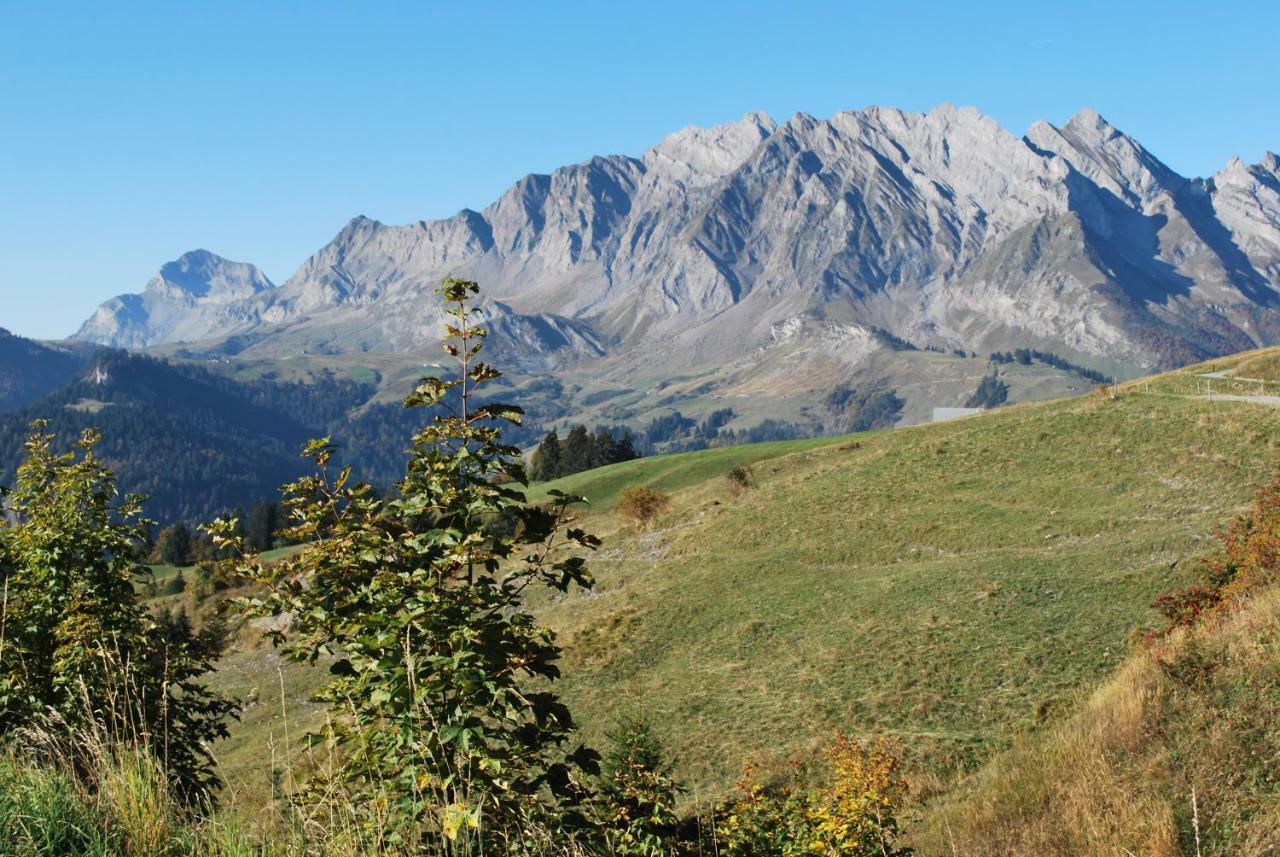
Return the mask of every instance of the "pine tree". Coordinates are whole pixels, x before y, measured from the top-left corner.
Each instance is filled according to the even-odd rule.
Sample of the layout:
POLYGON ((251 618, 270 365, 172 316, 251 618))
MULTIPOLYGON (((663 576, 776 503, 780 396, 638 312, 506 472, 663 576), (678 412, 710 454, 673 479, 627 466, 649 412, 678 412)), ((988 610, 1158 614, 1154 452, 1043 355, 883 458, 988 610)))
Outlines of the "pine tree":
POLYGON ((245 538, 249 546, 256 550, 261 551, 269 550, 274 547, 275 533, 280 528, 279 513, 279 505, 275 501, 267 500, 257 504, 252 508, 245 525, 245 538))
POLYGON ((590 435, 584 425, 578 425, 571 429, 564 442, 561 455, 561 464, 564 474, 571 474, 592 468, 594 464, 593 447, 590 435))
POLYGON ((615 448, 615 461, 619 462, 632 460, 640 457, 638 452, 635 447, 633 434, 628 430, 623 430, 617 441, 615 448))
POLYGON ((556 432, 552 430, 547 433, 533 454, 531 462, 531 472, 532 478, 538 481, 549 481, 564 475, 561 457, 561 442, 556 432))
POLYGON ((604 466, 619 461, 617 445, 612 431, 600 425, 596 430, 591 440, 592 452, 591 457, 592 467, 604 466))

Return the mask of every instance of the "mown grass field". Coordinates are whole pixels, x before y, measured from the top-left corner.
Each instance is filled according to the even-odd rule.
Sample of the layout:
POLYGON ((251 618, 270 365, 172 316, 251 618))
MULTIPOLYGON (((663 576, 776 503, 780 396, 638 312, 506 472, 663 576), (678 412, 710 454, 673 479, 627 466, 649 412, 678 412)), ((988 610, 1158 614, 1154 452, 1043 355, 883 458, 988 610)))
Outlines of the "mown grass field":
MULTIPOLYGON (((961 420, 857 436, 711 450, 624 463, 539 486, 530 495, 540 500, 551 487, 588 497, 584 523, 605 539, 591 566, 599 582, 595 590, 537 606, 566 648, 561 689, 593 742, 624 712, 649 715, 673 753, 690 801, 709 801, 729 787, 749 760, 773 767, 812 753, 838 729, 861 735, 896 733, 912 753, 913 777, 925 798, 1020 736, 1051 725, 1123 659, 1133 630, 1156 619, 1148 606, 1157 594, 1189 578, 1189 560, 1203 550, 1211 531, 1241 507, 1274 467, 1280 410, 1246 402, 1208 402, 1183 395, 1184 377, 1123 384, 1115 393, 1003 409, 961 420), (642 532, 610 511, 622 489, 639 483, 671 494, 671 509, 650 529, 642 532), (734 499, 725 474, 737 462, 751 465, 759 486, 734 499)), ((322 674, 281 670, 268 649, 233 652, 218 681, 224 688, 260 697, 221 753, 229 779, 246 796, 268 791, 273 757, 282 758, 286 709, 297 706, 289 727, 292 741, 318 713, 299 704, 322 674)))

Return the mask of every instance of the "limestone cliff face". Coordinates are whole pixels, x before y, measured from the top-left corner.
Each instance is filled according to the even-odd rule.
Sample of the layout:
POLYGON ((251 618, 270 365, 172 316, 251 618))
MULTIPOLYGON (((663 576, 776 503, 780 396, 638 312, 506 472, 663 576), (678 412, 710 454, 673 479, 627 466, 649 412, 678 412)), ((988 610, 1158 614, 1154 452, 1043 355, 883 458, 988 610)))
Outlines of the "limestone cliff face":
POLYGON ((255 334, 258 349, 412 350, 437 340, 440 320, 432 290, 444 276, 482 280, 490 323, 506 331, 510 349, 525 358, 562 365, 598 360, 643 365, 653 373, 753 360, 763 353, 822 344, 833 353, 862 354, 869 330, 879 328, 916 343, 980 351, 1026 346, 1149 368, 1280 340, 1280 160, 1272 153, 1252 167, 1235 160, 1210 179, 1185 179, 1090 109, 1059 127, 1040 121, 1019 139, 974 109, 942 105, 926 114, 874 107, 821 120, 800 113, 780 125, 759 112, 725 126, 680 130, 638 158, 610 156, 524 178, 484 211, 464 211, 449 219, 395 227, 359 216, 277 289, 254 268, 199 252, 167 265, 142 294, 112 299, 87 322, 76 338, 131 347, 255 334))
POLYGON ((250 328, 260 321, 255 298, 273 289, 271 282, 255 265, 230 261, 206 250, 196 250, 164 265, 139 294, 122 295, 105 303, 81 327, 74 339, 122 347, 139 348, 158 343, 202 339, 213 333, 224 334, 250 328))

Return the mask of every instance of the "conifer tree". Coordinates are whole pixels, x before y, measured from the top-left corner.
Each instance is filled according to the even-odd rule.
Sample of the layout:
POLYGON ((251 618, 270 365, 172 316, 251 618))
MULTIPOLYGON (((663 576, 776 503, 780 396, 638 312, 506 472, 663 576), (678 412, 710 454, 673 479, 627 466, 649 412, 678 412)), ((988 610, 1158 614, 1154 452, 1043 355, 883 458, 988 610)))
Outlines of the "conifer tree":
POLYGON ((532 456, 531 465, 531 474, 534 479, 540 481, 549 481, 565 475, 561 460, 561 442, 556 431, 551 430, 544 437, 532 456))
POLYGON ((617 443, 613 431, 600 425, 596 430, 592 439, 592 448, 591 453, 592 467, 599 467, 619 461, 617 443))
POLYGON ((153 555, 158 562, 175 566, 184 566, 190 564, 192 548, 192 540, 190 531, 185 524, 179 522, 163 529, 157 538, 153 555))
POLYGON ((258 551, 270 550, 274 545, 275 533, 280 528, 279 513, 279 505, 274 501, 269 500, 258 503, 254 506, 249 514, 245 527, 245 537, 249 546, 258 551))
POLYGON ((604 816, 604 836, 609 852, 620 857, 665 857, 678 853, 676 800, 681 789, 672 778, 670 766, 661 743, 647 719, 625 716, 608 735, 609 743, 603 756, 599 798, 604 816))
POLYGON ((561 453, 561 463, 562 471, 567 474, 575 473, 592 468, 594 464, 594 456, 592 446, 591 437, 584 425, 573 426, 565 439, 561 453))

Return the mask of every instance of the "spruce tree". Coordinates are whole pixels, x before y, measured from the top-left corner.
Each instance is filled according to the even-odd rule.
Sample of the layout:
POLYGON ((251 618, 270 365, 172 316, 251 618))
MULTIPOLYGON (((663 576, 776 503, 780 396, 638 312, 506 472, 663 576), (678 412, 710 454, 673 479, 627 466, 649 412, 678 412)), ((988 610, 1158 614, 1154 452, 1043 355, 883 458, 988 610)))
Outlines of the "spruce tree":
POLYGON ((531 462, 531 474, 534 479, 540 481, 549 481, 565 475, 561 459, 561 442, 556 432, 552 430, 547 433, 533 454, 531 462))
POLYGON ((561 460, 562 469, 565 474, 571 474, 592 468, 594 464, 593 447, 590 435, 585 426, 579 425, 572 428, 566 438, 562 447, 561 460))
POLYGON ((268 500, 259 503, 254 506, 249 514, 245 527, 245 538, 248 544, 254 549, 260 551, 270 550, 274 545, 275 533, 280 528, 279 513, 279 505, 274 501, 268 500))
POLYGON ((664 749, 648 720, 636 717, 624 717, 607 736, 609 742, 603 756, 598 801, 602 811, 604 836, 609 853, 621 857, 665 857, 678 853, 677 831, 679 820, 676 810, 676 800, 682 790, 674 780, 664 749))
POLYGON ((628 430, 623 430, 615 445, 615 460, 619 462, 632 460, 640 457, 638 452, 635 447, 633 434, 628 430))
POLYGON ((592 468, 614 463, 619 460, 617 446, 612 430, 599 425, 592 438, 592 468))

